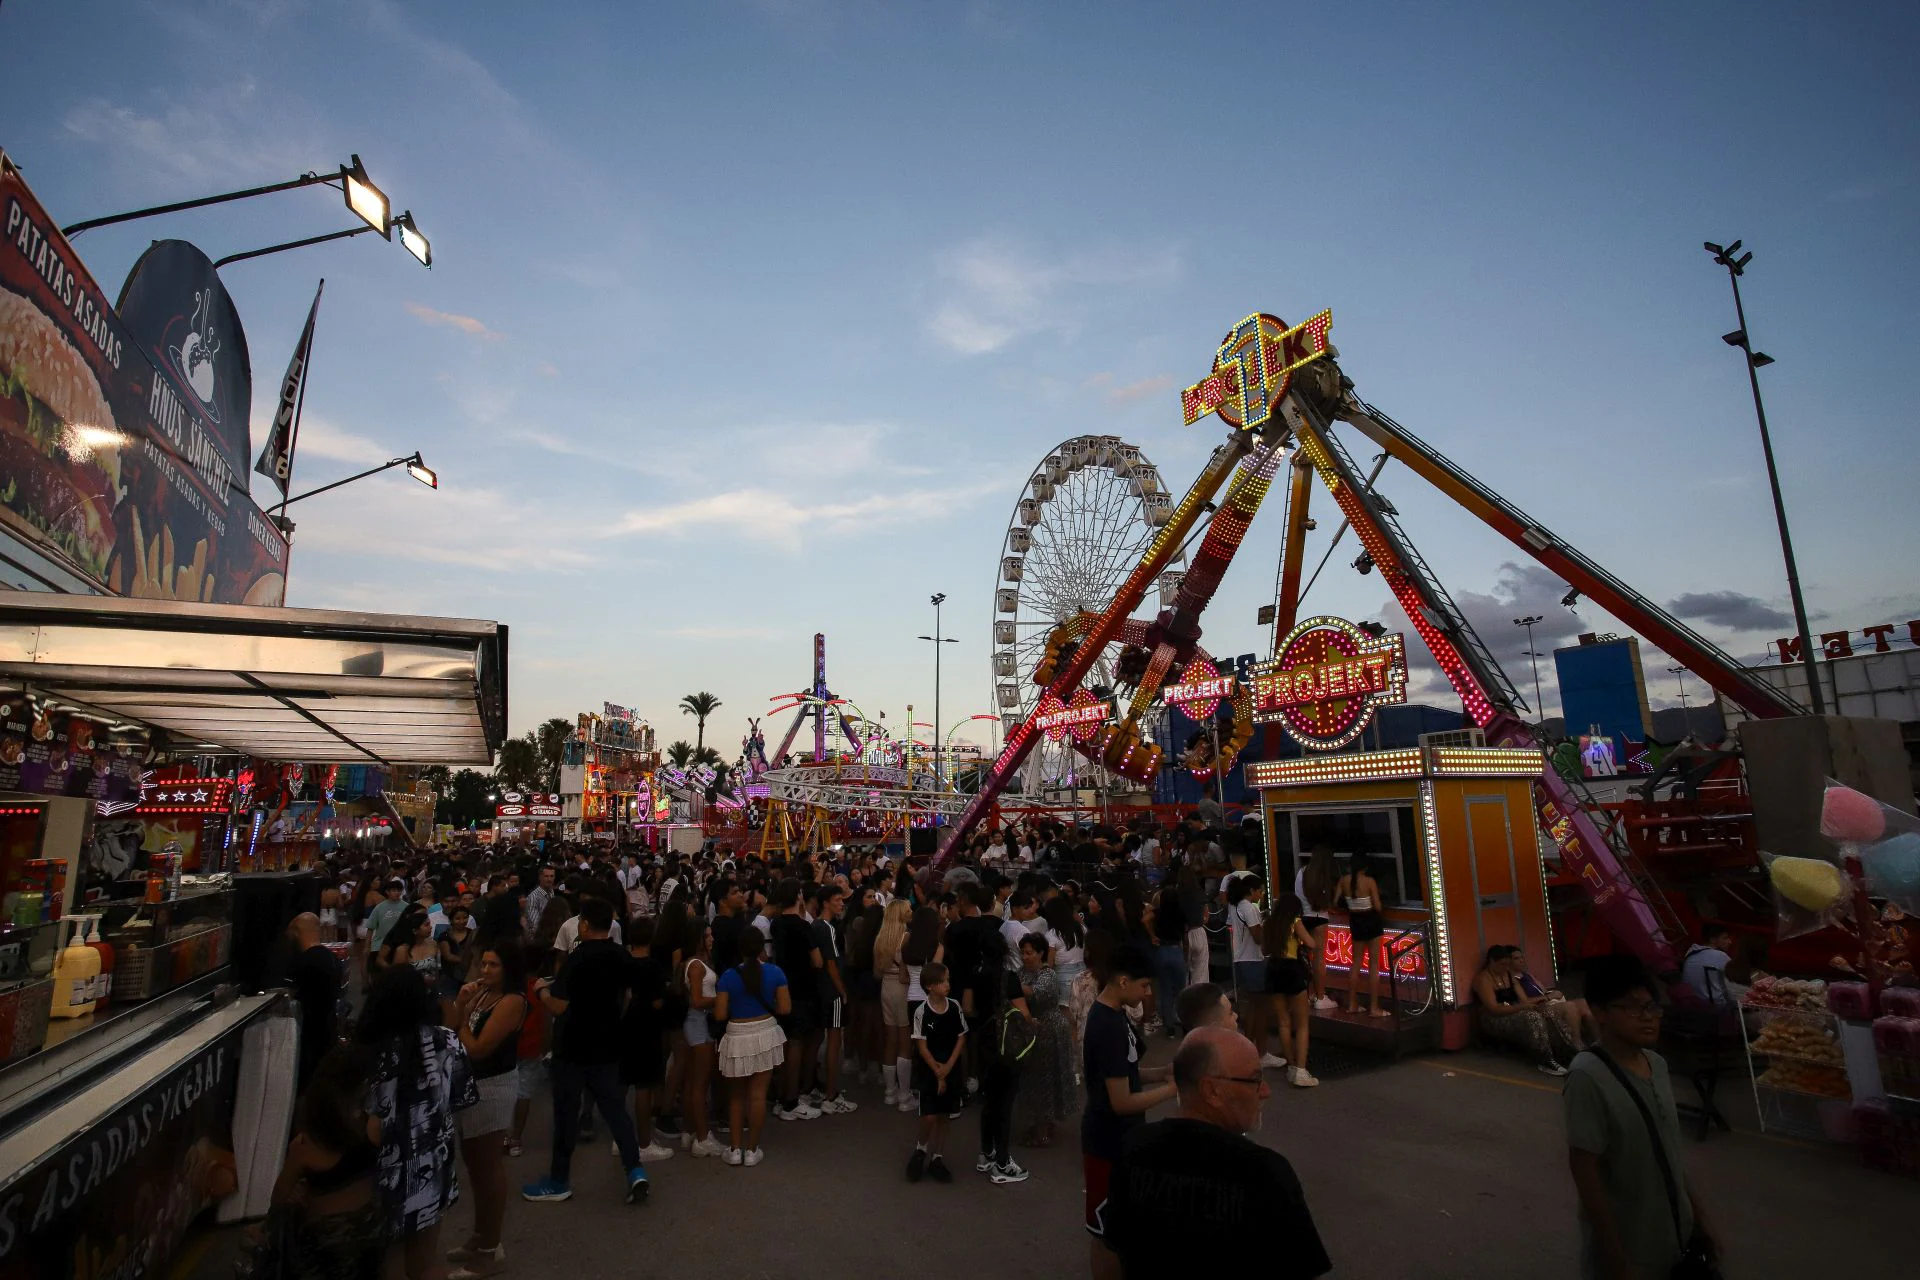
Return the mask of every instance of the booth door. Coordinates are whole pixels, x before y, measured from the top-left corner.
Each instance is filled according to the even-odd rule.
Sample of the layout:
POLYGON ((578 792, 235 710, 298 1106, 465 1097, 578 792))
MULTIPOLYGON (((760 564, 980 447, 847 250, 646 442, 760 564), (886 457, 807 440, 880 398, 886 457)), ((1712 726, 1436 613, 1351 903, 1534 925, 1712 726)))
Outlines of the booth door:
POLYGON ((1488 947, 1497 944, 1522 944, 1523 923, 1519 909, 1511 816, 1506 795, 1464 796, 1470 863, 1472 868, 1478 938, 1475 959, 1483 957, 1488 947))

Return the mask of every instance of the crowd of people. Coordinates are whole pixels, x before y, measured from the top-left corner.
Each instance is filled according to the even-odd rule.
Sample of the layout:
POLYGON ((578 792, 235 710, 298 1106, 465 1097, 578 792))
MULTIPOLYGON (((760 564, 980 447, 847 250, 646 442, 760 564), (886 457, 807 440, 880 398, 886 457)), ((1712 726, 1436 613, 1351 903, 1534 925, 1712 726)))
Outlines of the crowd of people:
MULTIPOLYGON (((378 1272, 469 1280, 503 1270, 511 1161, 523 1157, 534 1107, 552 1110, 544 1171, 522 1180, 520 1199, 537 1204, 573 1198, 575 1152, 604 1124, 631 1204, 649 1196, 648 1166, 682 1155, 750 1169, 768 1158, 768 1122, 818 1122, 876 1105, 916 1115, 905 1178, 953 1183, 957 1118, 977 1115, 976 1174, 997 1187, 1027 1181, 1019 1150, 1049 1146, 1078 1112, 1093 1275, 1160 1275, 1176 1240, 1149 1229, 1166 1216, 1165 1189, 1245 1207, 1249 1239, 1284 1220, 1291 1251, 1279 1274, 1313 1276, 1329 1267, 1297 1180, 1283 1157, 1244 1138, 1275 1082, 1307 1090, 1310 1008, 1327 1006, 1323 946, 1330 913, 1342 910, 1358 936, 1380 893, 1362 858, 1341 868, 1318 849, 1269 905, 1257 841, 1189 819, 1170 832, 1144 822, 1129 832, 1041 824, 978 835, 940 877, 871 848, 845 847, 786 859, 649 853, 619 846, 454 847, 336 867, 319 912, 294 921, 290 979, 304 1012, 297 1133, 247 1270, 256 1275, 371 1276, 378 1272), (439 1229, 462 1191, 472 1198, 473 1232, 451 1249, 439 1229), (1153 1035, 1180 1041, 1169 1066, 1145 1066, 1153 1035), (1149 1110, 1177 1098, 1181 1113, 1139 1137, 1149 1110)), ((1533 984, 1517 957, 1491 957, 1480 1000, 1530 1050, 1542 1036, 1598 1037, 1594 1012, 1533 984)))

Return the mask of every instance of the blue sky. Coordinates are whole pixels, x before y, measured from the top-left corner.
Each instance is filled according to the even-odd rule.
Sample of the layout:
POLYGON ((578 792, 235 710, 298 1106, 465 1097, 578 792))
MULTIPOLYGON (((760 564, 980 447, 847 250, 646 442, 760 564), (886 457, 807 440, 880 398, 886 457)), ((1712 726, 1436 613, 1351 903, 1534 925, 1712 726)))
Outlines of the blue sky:
MULTIPOLYGON (((1757 254, 1745 287, 1755 342, 1779 360, 1764 376, 1811 609, 1834 628, 1915 616, 1913 319, 1918 10, 1910 5, 1148 4, 750 0, 732 4, 178 0, 94 5, 8 0, 0 8, 0 141, 60 221, 330 169, 352 152, 434 239, 433 271, 368 238, 227 268, 253 351, 258 427, 319 275, 327 277, 296 479, 301 488, 418 447, 443 476, 436 494, 391 474, 306 503, 293 551, 289 604, 496 618, 513 626, 513 726, 612 700, 638 706, 674 737, 680 694, 709 688, 726 702, 711 736, 730 750, 748 713, 806 680, 811 633, 829 633, 831 683, 870 712, 932 704, 928 593, 947 591, 946 719, 987 709, 991 589, 1008 514, 1033 466, 1063 437, 1123 435, 1183 489, 1220 431, 1180 425, 1176 388, 1204 373, 1222 331, 1253 309, 1297 318, 1330 306, 1344 366, 1368 398, 1657 600, 1731 592, 1701 625, 1739 655, 1760 655, 1787 600, 1739 358, 1718 341, 1734 325, 1725 277, 1699 245, 1740 236, 1757 254)), ((1514 613, 1546 613, 1549 644, 1615 622, 1559 608, 1560 585, 1401 469, 1381 477, 1413 537, 1527 687, 1514 613)), ((347 226, 330 193, 307 191, 87 233, 78 244, 110 295, 151 237, 188 237, 216 255, 347 226)), ((1281 521, 1277 497, 1262 514, 1204 622, 1216 654, 1262 648, 1281 521)), ((1377 617, 1386 593, 1344 567, 1347 552, 1307 600, 1316 610, 1377 617)), ((1655 703, 1673 697, 1653 657, 1655 703)))

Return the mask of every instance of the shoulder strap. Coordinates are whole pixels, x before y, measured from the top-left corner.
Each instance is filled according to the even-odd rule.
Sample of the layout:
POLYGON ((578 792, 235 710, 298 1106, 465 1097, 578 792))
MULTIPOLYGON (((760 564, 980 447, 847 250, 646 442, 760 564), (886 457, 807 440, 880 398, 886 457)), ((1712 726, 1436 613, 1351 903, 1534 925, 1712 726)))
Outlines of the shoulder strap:
POLYGON ((1684 1251, 1688 1242, 1681 1228, 1678 1185, 1667 1156, 1663 1139, 1651 1111, 1620 1065, 1602 1048, 1597 1046, 1590 1051, 1609 1069, 1635 1105, 1645 1123, 1652 1147, 1666 1190, 1670 1211, 1679 1243, 1684 1251))

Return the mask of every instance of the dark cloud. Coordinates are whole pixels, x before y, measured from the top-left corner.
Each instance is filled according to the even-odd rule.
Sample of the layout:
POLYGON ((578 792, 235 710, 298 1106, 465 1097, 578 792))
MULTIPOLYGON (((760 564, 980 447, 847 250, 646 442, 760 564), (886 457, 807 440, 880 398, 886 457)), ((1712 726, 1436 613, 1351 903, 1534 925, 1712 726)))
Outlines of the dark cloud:
POLYGON ((1682 594, 1669 602, 1668 609, 1679 618, 1703 621, 1735 631, 1788 631, 1794 626, 1791 614, 1772 607, 1756 597, 1732 591, 1682 594))

